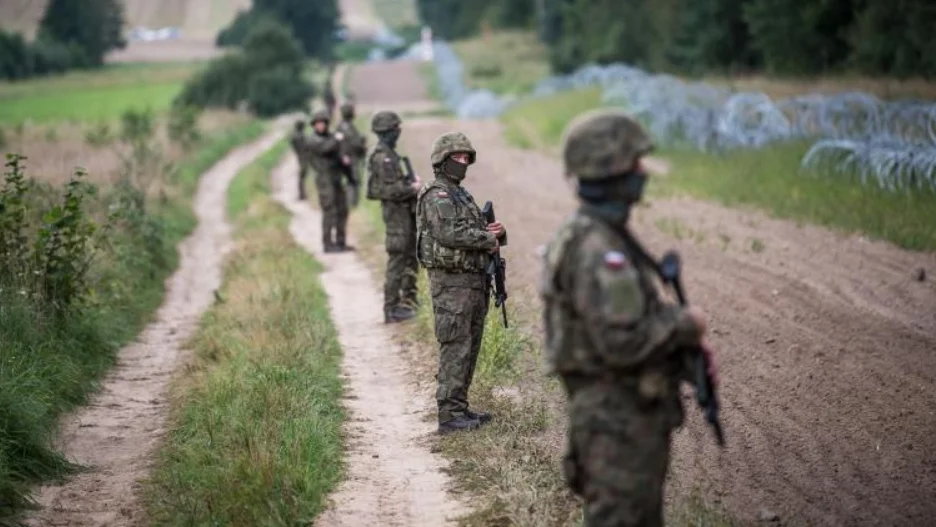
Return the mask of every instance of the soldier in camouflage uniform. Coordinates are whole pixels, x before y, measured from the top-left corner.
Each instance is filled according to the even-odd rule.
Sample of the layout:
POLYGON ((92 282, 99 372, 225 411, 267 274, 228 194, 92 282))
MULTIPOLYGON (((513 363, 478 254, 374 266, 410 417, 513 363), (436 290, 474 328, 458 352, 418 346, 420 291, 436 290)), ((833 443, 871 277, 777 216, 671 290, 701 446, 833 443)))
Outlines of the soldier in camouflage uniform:
POLYGON ((431 158, 435 179, 423 187, 417 199, 417 248, 419 261, 428 271, 435 324, 435 334, 440 346, 437 394, 439 433, 476 428, 490 420, 492 415, 484 412, 476 413, 469 408, 468 394, 480 350, 489 298, 485 266, 506 241, 506 230, 501 223, 487 224, 478 206, 461 183, 469 166, 476 161, 476 153, 467 137, 458 131, 441 135, 433 144, 431 158))
POLYGON ((298 181, 299 197, 300 200, 306 200, 304 182, 309 166, 307 143, 307 138, 305 134, 305 122, 302 120, 297 120, 294 126, 294 130, 290 138, 291 147, 297 158, 299 167, 298 181))
POLYGON ((346 244, 346 228, 348 216, 346 193, 342 181, 346 176, 352 186, 357 184, 350 172, 350 159, 341 153, 340 141, 327 131, 330 120, 326 111, 320 109, 313 117, 312 123, 315 133, 308 139, 308 148, 316 175, 315 181, 322 214, 322 230, 324 252, 338 252, 354 249, 346 244))
POLYGON ((561 377, 568 397, 569 429, 563 471, 570 488, 585 499, 586 527, 662 526, 663 487, 668 467, 672 431, 682 424, 683 412, 679 394, 679 381, 691 379, 686 347, 700 343, 705 330, 704 318, 700 310, 664 303, 653 281, 654 269, 626 227, 630 209, 640 200, 647 177, 640 159, 652 149, 651 141, 638 124, 621 112, 598 112, 585 115, 569 125, 564 142, 565 174, 577 179, 581 207, 561 225, 545 249, 541 291, 545 309, 546 347, 550 372, 561 377))
POLYGON ((419 179, 405 169, 403 160, 394 149, 400 135, 401 119, 395 112, 381 111, 373 116, 371 129, 378 137, 378 142, 367 158, 367 199, 380 200, 386 231, 385 247, 388 255, 384 294, 384 304, 385 322, 390 323, 404 321, 414 317, 417 297, 416 283, 418 267, 416 256, 416 198, 421 184, 419 179))
MULTIPOLYGON (((342 116, 342 120, 336 128, 335 137, 340 141, 342 154, 350 159, 350 168, 353 180, 360 181, 358 176, 360 172, 359 168, 361 160, 367 155, 366 139, 356 128, 354 124, 355 113, 353 104, 346 102, 341 105, 340 112, 342 116)), ((348 188, 348 196, 351 208, 358 204, 359 192, 359 186, 351 184, 348 188)))

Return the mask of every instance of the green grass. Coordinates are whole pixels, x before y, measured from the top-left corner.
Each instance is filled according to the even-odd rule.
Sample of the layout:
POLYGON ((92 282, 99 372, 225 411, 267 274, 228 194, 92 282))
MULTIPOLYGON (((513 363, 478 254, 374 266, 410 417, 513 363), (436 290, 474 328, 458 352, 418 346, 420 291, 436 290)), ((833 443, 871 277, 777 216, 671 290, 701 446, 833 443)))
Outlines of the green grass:
POLYGON ((453 47, 465 65, 466 82, 469 87, 487 89, 500 94, 520 94, 529 92, 541 80, 550 75, 546 49, 532 31, 504 31, 470 39, 454 42, 453 47))
MULTIPOLYGON (((176 245, 196 224, 186 199, 168 198, 166 203, 154 203, 141 227, 116 229, 109 239, 111 251, 93 262, 92 271, 97 286, 89 302, 60 320, 50 316, 47 308, 25 299, 19 291, 0 288, 0 455, 0 525, 14 522, 24 508, 30 505, 28 494, 34 484, 63 477, 75 468, 67 463, 55 446, 59 416, 86 401, 88 394, 97 389, 99 380, 113 364, 118 350, 138 334, 162 300, 164 281, 177 262, 176 245)), ((220 136, 206 138, 205 143, 181 163, 177 185, 185 190, 179 195, 191 197, 199 174, 237 145, 256 136, 263 129, 258 123, 220 136)))
POLYGON ((799 170, 799 162, 807 150, 807 145, 793 144, 771 147, 759 151, 751 150, 737 151, 721 156, 712 156, 684 151, 666 151, 661 154, 673 163, 671 175, 656 180, 662 190, 682 193, 719 202, 729 206, 754 205, 777 217, 827 226, 850 232, 861 232, 873 237, 890 241, 903 248, 917 250, 936 250, 936 192, 925 190, 909 192, 889 192, 871 185, 863 186, 855 178, 844 175, 799 170))
MULTIPOLYGON (((742 150, 715 155, 673 148, 663 149, 655 155, 671 161, 672 169, 669 175, 655 179, 652 190, 655 194, 686 194, 732 206, 755 206, 777 217, 826 226, 848 232, 860 232, 879 239, 887 240, 903 248, 918 250, 936 250, 936 192, 925 190, 906 192, 889 192, 872 185, 862 186, 856 177, 821 171, 800 170, 800 162, 809 147, 804 144, 784 144, 757 150, 742 150)), ((570 120, 582 112, 600 106, 600 92, 594 89, 564 93, 515 105, 501 117, 506 140, 515 147, 542 149, 558 155, 563 130, 570 120)))
POLYGON ((206 315, 194 340, 194 358, 185 375, 175 384, 172 429, 157 458, 157 467, 146 489, 148 508, 154 525, 256 526, 309 525, 324 507, 326 495, 336 484, 343 472, 339 367, 341 352, 319 280, 321 266, 293 242, 287 229, 290 216, 269 196, 269 172, 278 162, 287 146, 279 144, 239 175, 230 191, 231 211, 237 222, 237 248, 227 264, 221 302, 214 305, 206 315))
POLYGON ((119 86, 77 90, 59 93, 41 93, 0 100, 0 123, 17 123, 29 120, 36 122, 63 121, 106 121, 117 118, 125 111, 132 108, 141 109, 149 107, 155 112, 160 113, 170 107, 173 99, 182 90, 182 83, 171 82, 156 84, 143 84, 135 86, 119 86))
POLYGON ((180 92, 185 81, 201 66, 195 63, 176 63, 149 65, 133 64, 109 66, 98 70, 74 72, 58 76, 35 79, 20 82, 0 84, 0 124, 13 124, 30 120, 36 122, 69 121, 104 121, 117 118, 127 109, 149 107, 158 113, 168 109, 175 95, 180 92))
POLYGON ((571 120, 582 112, 601 106, 601 90, 596 88, 577 91, 569 91, 543 98, 531 99, 512 106, 499 118, 504 126, 504 137, 510 145, 520 148, 552 151, 558 149, 564 129, 571 120))

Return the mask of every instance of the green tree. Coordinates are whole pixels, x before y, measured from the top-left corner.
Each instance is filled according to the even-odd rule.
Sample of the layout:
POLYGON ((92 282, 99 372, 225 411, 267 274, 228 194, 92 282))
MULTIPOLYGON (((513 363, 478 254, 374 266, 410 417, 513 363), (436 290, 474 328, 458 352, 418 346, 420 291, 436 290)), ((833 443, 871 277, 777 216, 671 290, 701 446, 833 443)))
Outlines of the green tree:
POLYGON ((104 58, 109 51, 125 47, 126 43, 122 35, 124 20, 123 4, 118 0, 50 0, 40 24, 40 36, 74 47, 79 50, 88 65, 97 66, 103 64, 104 58))
POLYGON ((750 0, 696 0, 685 2, 680 18, 680 28, 669 54, 669 60, 680 69, 693 73, 700 73, 716 69, 755 68, 760 65, 760 56, 752 47, 747 25, 743 17, 743 6, 750 0))
POLYGON ((848 31, 854 20, 854 0, 752 0, 744 5, 744 18, 748 25, 754 48, 762 54, 765 66, 773 73, 784 74, 812 74, 825 72, 844 63, 849 54, 848 31))
POLYGON ((936 23, 936 5, 927 0, 893 0, 886 2, 863 0, 856 23, 848 37, 853 49, 850 63, 861 72, 876 75, 895 75, 901 77, 922 76, 931 78, 936 76, 936 41, 932 37, 933 28, 936 23))
POLYGON ((307 55, 325 60, 332 60, 334 56, 334 48, 337 41, 336 32, 340 29, 339 12, 336 0, 255 0, 250 11, 240 13, 233 23, 218 34, 217 41, 219 45, 241 45, 251 29, 267 18, 271 18, 289 26, 307 55))

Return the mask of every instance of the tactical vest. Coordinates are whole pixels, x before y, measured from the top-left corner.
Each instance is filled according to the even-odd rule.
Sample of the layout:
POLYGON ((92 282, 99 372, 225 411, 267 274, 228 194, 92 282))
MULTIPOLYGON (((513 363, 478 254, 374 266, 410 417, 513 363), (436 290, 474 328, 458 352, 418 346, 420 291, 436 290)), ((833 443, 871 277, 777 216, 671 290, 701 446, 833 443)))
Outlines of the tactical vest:
POLYGON ((382 200, 389 199, 385 191, 387 183, 382 180, 379 173, 373 171, 372 167, 374 162, 383 163, 382 159, 375 161, 375 156, 380 155, 390 155, 393 159, 401 173, 405 174, 405 170, 399 165, 402 161, 400 157, 396 152, 382 144, 378 142, 368 156, 366 166, 366 175, 367 179, 366 188, 366 197, 370 200, 382 200))
POLYGON ((542 256, 542 273, 540 283, 540 295, 544 302, 545 357, 550 369, 555 372, 563 372, 577 369, 579 361, 573 356, 575 333, 573 311, 568 299, 568 293, 559 290, 558 273, 569 251, 574 249, 575 242, 581 238, 581 234, 587 227, 588 219, 578 214, 573 214, 567 218, 559 228, 549 245, 544 250, 542 256))
POLYGON ((422 188, 417 197, 417 259, 426 269, 437 269, 454 272, 482 273, 490 257, 485 251, 457 249, 442 245, 433 237, 429 229, 424 208, 425 204, 424 198, 429 191, 436 189, 448 192, 454 203, 457 217, 452 221, 485 231, 487 224, 480 210, 470 195, 461 187, 448 184, 434 180, 422 188))

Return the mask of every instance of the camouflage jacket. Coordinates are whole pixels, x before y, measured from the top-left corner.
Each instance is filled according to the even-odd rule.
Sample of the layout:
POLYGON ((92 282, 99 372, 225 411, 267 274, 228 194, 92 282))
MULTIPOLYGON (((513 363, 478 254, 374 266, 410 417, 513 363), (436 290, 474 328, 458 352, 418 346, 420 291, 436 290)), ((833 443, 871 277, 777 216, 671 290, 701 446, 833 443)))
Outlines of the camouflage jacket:
POLYGON ((679 305, 664 304, 654 282, 655 274, 649 263, 641 261, 622 236, 604 222, 579 210, 562 224, 544 251, 540 291, 544 304, 547 358, 550 372, 555 374, 597 376, 612 374, 634 374, 647 368, 667 372, 669 378, 685 375, 685 358, 673 352, 681 347, 697 343, 698 335, 692 321, 679 305))
POLYGON ((290 144, 292 149, 302 163, 308 163, 309 152, 308 151, 308 139, 304 132, 298 131, 293 131, 290 137, 290 144))
POLYGON ((359 159, 363 157, 367 154, 366 139, 356 128, 352 121, 343 120, 337 127, 334 135, 340 142, 341 150, 342 154, 347 155, 353 159, 359 159))
MULTIPOLYGON (((437 174, 437 178, 422 188, 417 199, 417 256, 421 264, 428 269, 439 269, 452 272, 483 272, 490 257, 490 250, 496 246, 496 237, 486 230, 486 222, 479 208, 467 190, 437 174)), ((506 231, 500 240, 506 242, 506 231)))
POLYGON ((307 140, 307 149, 310 155, 310 159, 312 166, 319 176, 323 177, 327 174, 339 181, 345 170, 341 160, 341 154, 339 141, 331 134, 321 135, 314 133, 307 140))
POLYGON ((401 157, 392 149, 379 141, 368 156, 366 165, 367 177, 367 198, 372 200, 391 201, 406 201, 415 200, 418 192, 412 186, 412 180, 407 174, 401 157))

